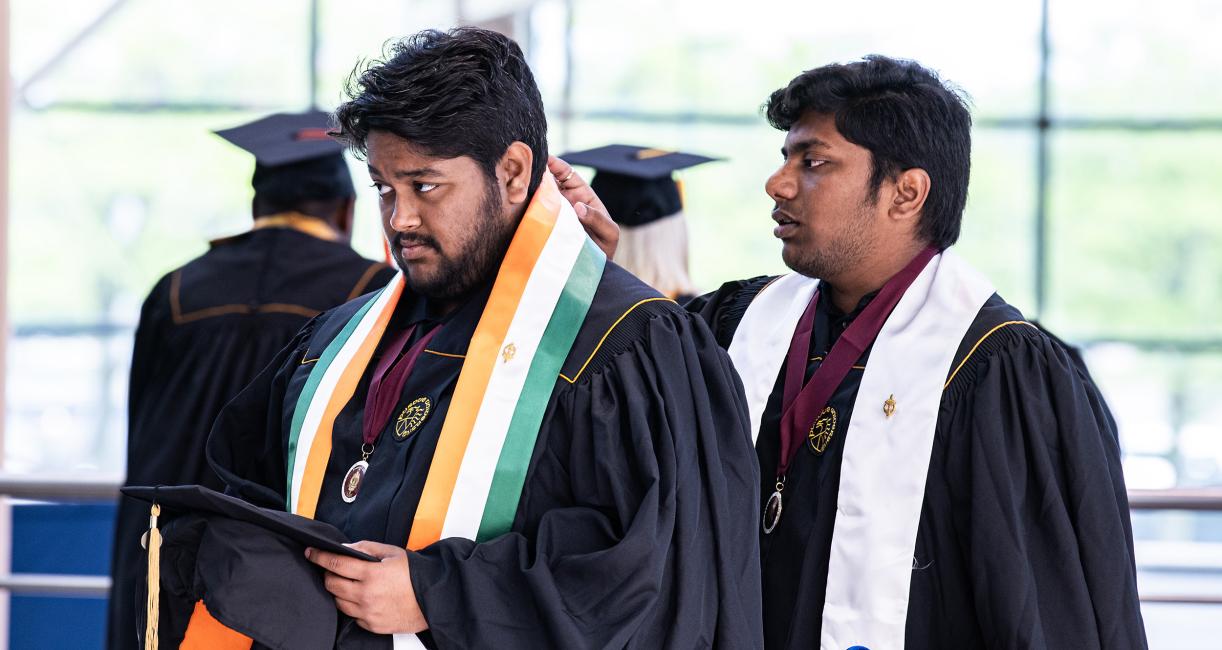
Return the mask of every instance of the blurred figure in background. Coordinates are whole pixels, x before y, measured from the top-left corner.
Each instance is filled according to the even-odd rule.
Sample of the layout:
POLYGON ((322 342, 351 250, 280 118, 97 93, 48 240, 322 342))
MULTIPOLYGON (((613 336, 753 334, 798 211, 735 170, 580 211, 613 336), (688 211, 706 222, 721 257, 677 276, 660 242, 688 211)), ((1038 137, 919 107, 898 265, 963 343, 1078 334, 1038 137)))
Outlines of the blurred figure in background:
POLYGON ((562 155, 562 159, 570 164, 592 167, 597 171, 590 185, 604 202, 611 216, 620 227, 618 245, 615 250, 614 261, 660 292, 682 304, 699 293, 689 276, 688 234, 681 186, 671 175, 675 171, 716 160, 710 157, 658 149, 616 144, 562 155))
MULTIPOLYGON (((394 273, 388 265, 361 257, 349 246, 356 194, 341 145, 326 135, 329 117, 327 113, 277 114, 217 134, 255 156, 253 226, 247 233, 213 241, 208 252, 161 278, 145 301, 136 333, 130 381, 126 485, 200 484, 220 489, 221 483, 204 460, 204 443, 216 415, 272 358, 308 320, 320 312, 386 284, 394 273)), ((124 497, 119 505, 111 570, 114 581, 108 612, 108 647, 129 648, 137 646, 135 589, 142 553, 139 541, 148 523, 148 507, 124 497)))

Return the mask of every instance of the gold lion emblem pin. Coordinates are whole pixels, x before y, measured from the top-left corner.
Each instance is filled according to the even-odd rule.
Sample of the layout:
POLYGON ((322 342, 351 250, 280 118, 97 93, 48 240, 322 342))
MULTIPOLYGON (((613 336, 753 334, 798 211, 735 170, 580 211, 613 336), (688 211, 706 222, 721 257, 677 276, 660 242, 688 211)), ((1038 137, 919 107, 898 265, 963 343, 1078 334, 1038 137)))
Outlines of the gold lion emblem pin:
POLYGON ((812 451, 818 455, 823 455, 834 436, 837 425, 837 414, 834 408, 827 406, 820 414, 808 433, 808 443, 812 451))

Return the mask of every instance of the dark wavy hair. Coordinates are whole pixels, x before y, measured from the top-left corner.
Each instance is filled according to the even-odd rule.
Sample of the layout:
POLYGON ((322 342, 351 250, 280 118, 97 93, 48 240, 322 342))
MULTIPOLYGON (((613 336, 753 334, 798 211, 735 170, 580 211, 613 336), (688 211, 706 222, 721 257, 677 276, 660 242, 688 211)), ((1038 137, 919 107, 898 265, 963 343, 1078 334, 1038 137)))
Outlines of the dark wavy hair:
POLYGON ((547 125, 540 93, 520 47, 506 36, 489 30, 465 27, 443 32, 429 29, 385 46, 382 60, 359 64, 346 81, 348 100, 335 110, 333 135, 353 148, 360 155, 364 155, 370 130, 383 130, 398 136, 432 156, 443 158, 471 157, 478 163, 489 180, 495 178, 495 167, 511 143, 521 140, 534 154, 529 191, 532 195, 545 172, 548 154, 546 137, 547 125))
POLYGON ((971 118, 962 92, 940 79, 937 74, 913 61, 872 55, 848 64, 832 64, 803 72, 785 87, 774 91, 762 107, 771 126, 786 132, 808 112, 833 116, 839 133, 849 141, 872 152, 871 194, 875 197, 883 181, 911 168, 925 169, 932 181, 918 228, 918 236, 943 250, 953 244, 959 237, 969 182, 971 143, 971 118))

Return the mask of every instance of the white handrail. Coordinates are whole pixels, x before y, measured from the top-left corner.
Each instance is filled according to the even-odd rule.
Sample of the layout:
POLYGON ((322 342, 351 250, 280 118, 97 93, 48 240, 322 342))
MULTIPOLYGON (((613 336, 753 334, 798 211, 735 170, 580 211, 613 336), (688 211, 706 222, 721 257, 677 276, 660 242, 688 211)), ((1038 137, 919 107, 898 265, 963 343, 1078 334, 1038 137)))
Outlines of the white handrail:
POLYGON ((0 473, 0 495, 5 495, 15 498, 39 500, 110 500, 117 499, 119 495, 119 488, 122 484, 121 477, 110 475, 85 477, 59 473, 17 474, 0 473))
POLYGON ((111 586, 111 578, 107 576, 95 576, 21 573, 21 574, 0 575, 0 589, 26 594, 97 597, 107 597, 111 586))
MULTIPOLYGON (((20 474, 0 473, 0 496, 34 500, 117 500, 122 482, 119 477, 107 476, 84 477, 58 473, 20 474)), ((5 591, 35 594, 106 597, 111 585, 111 579, 106 576, 35 574, 0 574, 0 591, 5 591)), ((1201 488, 1183 489, 1177 488, 1162 490, 1129 490, 1129 505, 1132 510, 1167 510, 1222 511, 1222 488, 1201 488)), ((1165 594, 1167 595, 1142 595, 1141 600, 1148 603, 1222 605, 1222 596, 1165 594)))

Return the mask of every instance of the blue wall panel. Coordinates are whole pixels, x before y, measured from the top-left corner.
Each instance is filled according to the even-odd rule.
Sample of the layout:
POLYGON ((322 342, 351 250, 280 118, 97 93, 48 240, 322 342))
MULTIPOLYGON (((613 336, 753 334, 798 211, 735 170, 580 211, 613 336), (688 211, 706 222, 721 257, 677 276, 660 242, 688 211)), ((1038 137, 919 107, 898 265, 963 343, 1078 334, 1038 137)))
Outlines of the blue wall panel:
MULTIPOLYGON (((13 541, 12 572, 17 573, 108 575, 116 507, 111 503, 85 503, 81 504, 21 504, 13 506, 13 541)), ((23 595, 14 595, 11 600, 9 640, 11 650, 56 649, 101 649, 105 641, 106 598, 72 598, 23 595)))

